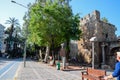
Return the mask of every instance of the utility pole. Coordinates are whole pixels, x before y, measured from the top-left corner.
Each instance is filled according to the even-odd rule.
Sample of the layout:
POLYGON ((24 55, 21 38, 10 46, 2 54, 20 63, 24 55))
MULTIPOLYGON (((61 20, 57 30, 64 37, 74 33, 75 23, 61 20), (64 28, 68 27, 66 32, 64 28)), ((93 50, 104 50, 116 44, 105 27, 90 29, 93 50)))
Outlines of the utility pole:
MULTIPOLYGON (((27 28, 25 37, 24 50, 24 54, 23 59, 24 63, 24 67, 26 67, 26 51, 27 39, 28 27, 27 25, 27 28)), ((28 9, 28 7, 27 7, 22 4, 18 3, 15 1, 11 0, 11 2, 21 6, 28 9)))

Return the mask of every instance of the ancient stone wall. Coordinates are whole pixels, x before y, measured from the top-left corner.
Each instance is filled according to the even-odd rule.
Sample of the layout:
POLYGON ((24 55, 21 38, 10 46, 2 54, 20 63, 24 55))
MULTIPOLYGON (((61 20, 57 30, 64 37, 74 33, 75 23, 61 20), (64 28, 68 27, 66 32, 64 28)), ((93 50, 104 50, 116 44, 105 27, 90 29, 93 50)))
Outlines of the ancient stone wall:
MULTIPOLYGON (((95 54, 98 59, 99 57, 102 53, 101 52, 101 42, 108 41, 115 41, 117 39, 115 33, 116 29, 115 26, 109 23, 104 22, 100 20, 100 12, 96 10, 94 11, 90 14, 87 15, 80 20, 80 26, 82 27, 80 27, 82 31, 82 38, 81 38, 79 42, 78 40, 78 51, 79 51, 78 53, 82 55, 82 58, 83 56, 85 60, 83 61, 90 63, 91 59, 90 60, 91 56, 91 50, 92 48, 90 40, 91 37, 96 37, 97 39, 97 43, 95 45, 95 54)), ((100 60, 97 61, 96 59, 96 62, 99 62, 100 60)))
MULTIPOLYGON (((110 58, 114 56, 109 56, 111 51, 109 50, 111 50, 111 46, 114 45, 115 47, 115 44, 111 42, 116 42, 117 40, 117 38, 115 34, 116 29, 115 25, 105 22, 101 21, 100 18, 100 12, 95 10, 91 13, 82 18, 81 17, 80 24, 80 28, 82 31, 82 36, 78 42, 76 41, 71 42, 70 47, 70 56, 73 57, 77 57, 79 61, 79 62, 84 63, 82 62, 86 63, 90 63, 91 65, 92 57, 92 45, 90 41, 90 40, 92 37, 96 37, 98 39, 94 42, 95 50, 94 48, 95 60, 95 67, 97 64, 98 68, 100 64, 101 65, 104 62, 103 57, 103 50, 104 52, 104 57, 106 58, 105 61, 110 62, 111 59, 112 61, 113 59, 110 58), (103 49, 104 47, 104 51, 103 49)), ((108 64, 112 64, 112 63, 108 63, 108 64)), ((113 60, 113 64, 114 64, 114 61, 113 60)))

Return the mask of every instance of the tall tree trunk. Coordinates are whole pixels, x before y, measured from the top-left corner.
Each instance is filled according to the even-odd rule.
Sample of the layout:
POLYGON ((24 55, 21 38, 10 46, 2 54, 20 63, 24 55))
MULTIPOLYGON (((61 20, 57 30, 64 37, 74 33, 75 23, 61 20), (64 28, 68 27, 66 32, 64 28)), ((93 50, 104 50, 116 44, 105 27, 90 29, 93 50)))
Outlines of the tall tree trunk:
POLYGON ((42 52, 40 47, 39 52, 39 56, 40 56, 39 60, 42 61, 43 57, 42 56, 42 52))
POLYGON ((67 39, 66 46, 66 62, 68 62, 69 57, 70 49, 69 45, 70 41, 71 40, 67 39))
POLYGON ((47 45, 46 50, 44 61, 47 62, 47 61, 49 54, 50 47, 48 46, 47 45))
POLYGON ((51 45, 52 49, 52 55, 53 61, 53 65, 55 65, 55 57, 54 46, 54 36, 52 34, 52 47, 51 45))

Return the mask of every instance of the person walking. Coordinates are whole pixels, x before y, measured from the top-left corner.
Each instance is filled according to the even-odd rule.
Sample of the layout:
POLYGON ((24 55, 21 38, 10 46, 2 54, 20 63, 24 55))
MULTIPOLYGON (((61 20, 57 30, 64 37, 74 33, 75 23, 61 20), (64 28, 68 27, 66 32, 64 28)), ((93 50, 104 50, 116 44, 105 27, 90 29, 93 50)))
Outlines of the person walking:
POLYGON ((62 66, 64 70, 65 68, 66 64, 65 66, 66 62, 65 51, 65 50, 63 46, 65 45, 63 43, 61 46, 60 55, 62 58, 62 62, 63 66, 62 66))
POLYGON ((113 73, 110 75, 104 77, 104 80, 107 80, 112 78, 117 77, 117 80, 120 80, 120 52, 116 52, 116 60, 118 61, 115 65, 115 69, 113 73))

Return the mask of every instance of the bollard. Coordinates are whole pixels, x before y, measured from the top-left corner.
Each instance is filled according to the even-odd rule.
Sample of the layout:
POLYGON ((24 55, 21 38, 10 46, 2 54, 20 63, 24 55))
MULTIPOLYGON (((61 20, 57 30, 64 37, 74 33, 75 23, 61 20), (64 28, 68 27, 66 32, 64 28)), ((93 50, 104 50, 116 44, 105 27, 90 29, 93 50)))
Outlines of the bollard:
POLYGON ((56 67, 57 70, 60 70, 60 62, 58 60, 56 67))

